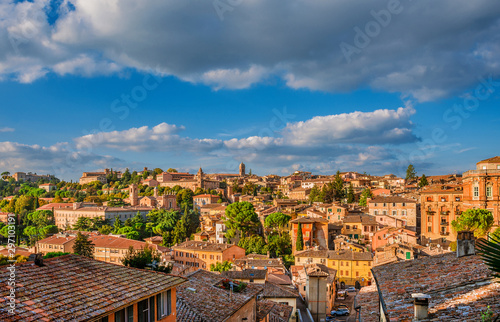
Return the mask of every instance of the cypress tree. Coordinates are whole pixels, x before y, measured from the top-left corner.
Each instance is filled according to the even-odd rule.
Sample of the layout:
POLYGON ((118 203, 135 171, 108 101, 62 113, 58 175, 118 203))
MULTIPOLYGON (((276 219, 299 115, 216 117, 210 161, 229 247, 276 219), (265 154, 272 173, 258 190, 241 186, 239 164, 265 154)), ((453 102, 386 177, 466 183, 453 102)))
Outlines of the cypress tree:
POLYGON ((296 246, 296 250, 299 251, 303 250, 304 246, 304 243, 302 229, 300 221, 298 224, 297 233, 296 246))

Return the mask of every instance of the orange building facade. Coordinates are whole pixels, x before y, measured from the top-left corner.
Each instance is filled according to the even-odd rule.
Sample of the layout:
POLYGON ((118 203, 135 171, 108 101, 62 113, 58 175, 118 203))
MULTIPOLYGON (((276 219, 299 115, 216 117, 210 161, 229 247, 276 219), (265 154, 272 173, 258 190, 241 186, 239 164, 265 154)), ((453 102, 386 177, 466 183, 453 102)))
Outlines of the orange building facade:
POLYGON ((423 244, 436 241, 438 243, 447 243, 456 240, 456 233, 452 231, 451 222, 460 216, 463 210, 463 189, 459 184, 454 186, 432 186, 421 191, 421 235, 423 244))
POLYGON ((176 246, 172 247, 174 260, 176 263, 192 267, 196 269, 202 269, 209 270, 211 264, 221 263, 227 261, 233 262, 237 259, 241 258, 245 256, 245 249, 236 245, 224 244, 202 241, 187 241, 176 246))
POLYGON ((493 229, 500 226, 500 157, 496 157, 484 160, 477 163, 476 170, 472 170, 468 171, 463 174, 463 205, 464 209, 485 209, 491 211, 494 217, 494 225, 493 229))

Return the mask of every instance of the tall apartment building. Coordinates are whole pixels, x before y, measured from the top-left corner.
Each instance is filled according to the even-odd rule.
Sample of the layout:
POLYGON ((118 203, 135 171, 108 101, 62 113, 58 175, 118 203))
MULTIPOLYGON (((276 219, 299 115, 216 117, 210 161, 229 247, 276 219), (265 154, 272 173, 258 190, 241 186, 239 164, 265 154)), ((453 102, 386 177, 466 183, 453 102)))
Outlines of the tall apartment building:
POLYGON ((418 204, 416 201, 396 196, 378 196, 368 202, 369 210, 369 214, 377 218, 378 223, 384 224, 384 217, 388 216, 402 221, 403 225, 409 229, 418 232, 420 215, 420 209, 418 204))
POLYGON ((447 244, 452 241, 456 241, 456 234, 452 233, 451 222, 454 220, 462 213, 463 209, 462 201, 463 199, 463 191, 461 185, 450 186, 440 185, 427 187, 421 191, 421 210, 422 214, 421 231, 421 236, 422 244, 427 244, 430 238, 434 242, 442 244, 447 244))
POLYGON ((468 171, 463 174, 463 205, 464 209, 486 209, 492 212, 494 219, 494 228, 500 226, 500 156, 495 157, 478 162, 476 166, 476 170, 472 170, 468 171))

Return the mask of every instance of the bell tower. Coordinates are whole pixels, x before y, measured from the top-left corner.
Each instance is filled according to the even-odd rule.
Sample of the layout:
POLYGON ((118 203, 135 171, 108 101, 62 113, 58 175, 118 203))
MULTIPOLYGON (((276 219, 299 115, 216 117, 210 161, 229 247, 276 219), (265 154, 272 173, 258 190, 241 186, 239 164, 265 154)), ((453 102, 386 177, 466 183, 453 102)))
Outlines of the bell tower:
POLYGON ((245 175, 245 164, 242 162, 239 166, 239 175, 240 177, 244 177, 245 175))
POLYGON ((138 188, 136 184, 131 184, 129 187, 129 199, 131 206, 137 206, 139 202, 138 201, 138 188))

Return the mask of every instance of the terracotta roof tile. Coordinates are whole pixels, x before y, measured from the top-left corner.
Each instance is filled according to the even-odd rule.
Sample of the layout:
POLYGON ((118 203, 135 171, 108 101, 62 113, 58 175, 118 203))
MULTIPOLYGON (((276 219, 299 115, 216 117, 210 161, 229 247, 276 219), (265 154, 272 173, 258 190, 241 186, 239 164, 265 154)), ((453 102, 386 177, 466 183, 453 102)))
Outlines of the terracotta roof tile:
POLYGON ((259 300, 257 303, 257 320, 259 321, 265 319, 269 314, 270 321, 283 322, 287 322, 290 320, 290 316, 293 310, 293 307, 287 305, 281 304, 268 300, 259 300))
POLYGON ((276 284, 266 281, 264 286, 263 297, 266 298, 295 298, 299 297, 299 295, 298 291, 294 289, 289 287, 276 284))
MULTIPOLYGON (((124 307, 145 297, 151 296, 167 289, 185 282, 184 278, 157 272, 126 267, 103 262, 76 255, 67 255, 43 261, 45 266, 40 267, 31 262, 16 264, 16 297, 18 301, 15 315, 9 314, 5 306, 0 307, 0 320, 5 322, 16 321, 40 321, 45 318, 58 321, 85 321, 99 317, 118 308, 124 307)), ((9 294, 7 267, 0 267, 0 299, 6 299, 9 294)))
POLYGON ((203 249, 203 251, 205 251, 222 252, 231 247, 240 247, 238 246, 229 244, 217 243, 201 241, 191 241, 191 240, 182 243, 176 246, 173 246, 172 249, 176 250, 180 250, 184 249, 189 250, 199 250, 203 249))
POLYGON ((231 292, 218 286, 224 279, 221 275, 202 270, 198 270, 187 276, 188 282, 178 287, 177 288, 177 322, 206 321, 215 322, 224 321, 249 301, 262 291, 263 286, 258 284, 248 283, 245 289, 240 292, 231 292))
POLYGON ((413 301, 410 294, 417 293, 423 293, 431 296, 429 309, 430 319, 453 321, 479 321, 482 312, 489 305, 493 312, 500 312, 500 283, 495 283, 492 277, 492 273, 478 256, 469 256, 457 258, 455 253, 449 253, 441 255, 421 258, 416 260, 393 263, 375 267, 372 271, 377 281, 390 318, 400 320, 411 320, 413 316, 413 301))
POLYGON ((253 269, 244 269, 246 270, 238 271, 226 271, 221 273, 221 276, 228 278, 239 280, 240 279, 266 279, 267 270, 253 269))

